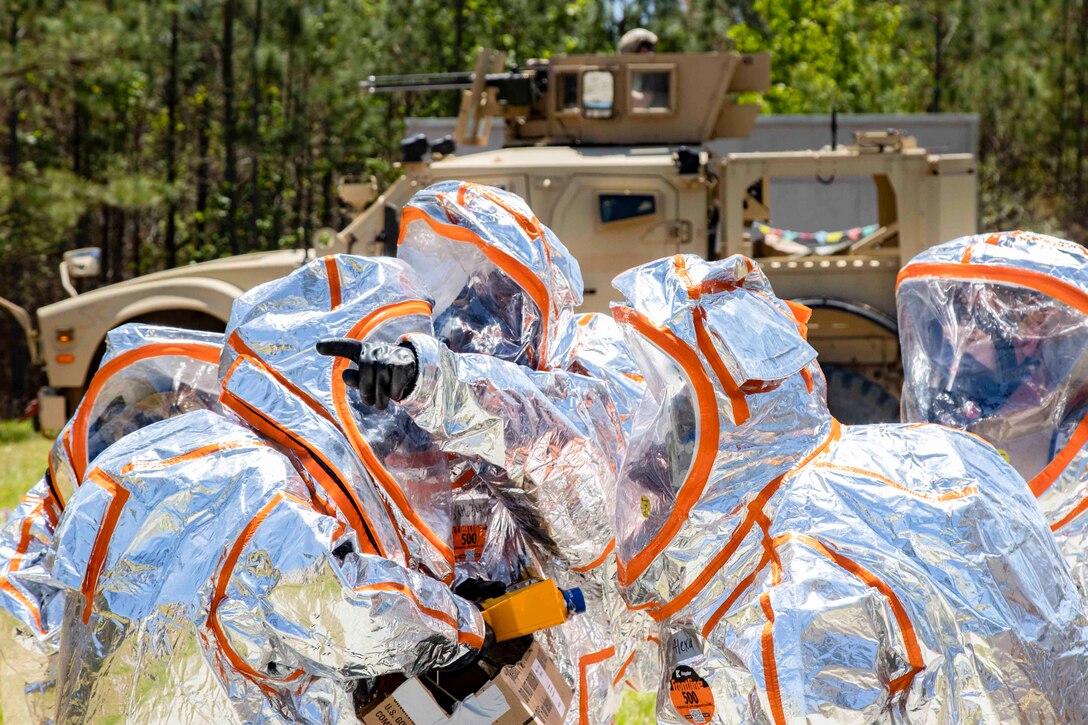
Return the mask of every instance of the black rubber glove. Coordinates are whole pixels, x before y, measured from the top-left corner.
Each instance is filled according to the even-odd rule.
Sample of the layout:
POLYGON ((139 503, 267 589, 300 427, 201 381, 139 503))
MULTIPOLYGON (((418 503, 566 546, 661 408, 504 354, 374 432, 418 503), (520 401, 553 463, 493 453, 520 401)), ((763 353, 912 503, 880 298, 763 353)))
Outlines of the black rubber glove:
POLYGON ((418 375, 418 365, 414 351, 407 344, 398 346, 382 343, 364 343, 354 339, 338 338, 319 341, 315 347, 321 355, 346 358, 359 367, 343 370, 342 378, 347 385, 358 389, 362 400, 365 404, 383 410, 387 407, 390 400, 399 402, 409 395, 414 388, 418 375))
POLYGON ((454 593, 479 605, 483 601, 501 596, 506 593, 506 585, 502 583, 478 578, 468 578, 454 589, 454 593))
POLYGON ((493 630, 486 622, 484 622, 485 632, 482 645, 479 650, 471 650, 453 662, 439 669, 450 672, 461 670, 474 664, 486 656, 495 645, 495 635, 493 630))

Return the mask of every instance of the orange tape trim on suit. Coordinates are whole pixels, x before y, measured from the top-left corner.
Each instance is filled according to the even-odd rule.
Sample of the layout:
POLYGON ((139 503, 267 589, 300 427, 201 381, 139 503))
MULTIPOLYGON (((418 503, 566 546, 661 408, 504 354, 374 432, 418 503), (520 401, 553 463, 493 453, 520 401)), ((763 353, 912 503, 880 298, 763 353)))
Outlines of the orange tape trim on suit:
MULTIPOLYGON (((342 378, 342 373, 350 363, 346 358, 337 358, 333 365, 331 382, 334 406, 353 447, 367 469, 408 522, 430 543, 444 560, 448 562, 452 571, 454 564, 454 553, 452 548, 427 525, 408 499, 393 475, 384 467, 363 436, 355 420, 353 411, 347 400, 346 385, 342 378)), ((431 305, 421 300, 408 300, 382 307, 367 315, 348 331, 347 337, 362 341, 379 326, 391 320, 412 315, 431 316, 431 305)))
MULTIPOLYGON (((20 538, 14 555, 10 561, 9 572, 16 572, 21 566, 21 562, 29 548, 35 515, 39 513, 44 513, 44 508, 45 502, 40 499, 38 504, 30 509, 22 524, 20 532, 20 538)), ((26 496, 23 501, 30 497, 26 496)))
POLYGON ((915 491, 876 472, 864 469, 825 462, 817 462, 812 466, 840 472, 853 474, 878 481, 888 486, 915 497, 932 502, 944 502, 968 497, 978 493, 978 488, 974 486, 969 486, 957 491, 951 491, 936 495, 915 491))
POLYGON ((0 588, 7 592, 18 601, 31 613, 34 618, 38 632, 45 633, 42 623, 39 609, 4 575, 0 575, 0 588))
POLYGON ((460 630, 456 618, 446 612, 423 605, 414 592, 402 583, 396 582, 379 582, 358 587, 354 590, 359 592, 376 591, 394 592, 403 596, 412 602, 416 609, 422 613, 447 625, 458 632, 458 642, 465 643, 477 649, 483 647, 483 638, 470 632, 460 630))
POLYGON ((538 367, 542 368, 546 361, 546 346, 550 322, 551 298, 546 285, 528 266, 511 255, 486 242, 472 231, 457 225, 438 222, 421 209, 411 206, 405 206, 402 212, 401 219, 400 244, 404 240, 407 227, 412 221, 423 221, 437 234, 456 241, 472 244, 500 269, 508 275, 526 292, 536 305, 541 316, 541 343, 540 350, 534 351, 538 357, 536 362, 538 367))
POLYGON ((799 326, 802 330, 802 336, 807 338, 807 327, 812 315, 812 309, 803 304, 789 300, 782 300, 790 310, 799 326))
POLYGON ((239 365, 248 358, 239 356, 223 380, 221 399, 222 403, 246 421, 252 428, 275 441, 286 449, 293 452, 306 470, 322 487, 357 534, 358 544, 367 553, 372 553, 387 557, 385 550, 366 514, 365 510, 351 486, 347 485, 336 467, 316 450, 310 448, 298 435, 269 418, 227 389, 227 385, 239 365))
MULTIPOLYGON (((819 540, 807 535, 790 533, 775 537, 770 543, 771 549, 775 549, 785 541, 796 540, 823 556, 868 586, 877 590, 888 602, 900 631, 906 651, 910 671, 888 682, 889 695, 909 689, 915 676, 925 668, 915 629, 902 603, 889 585, 864 567, 834 550, 819 540)), ((776 723, 786 723, 780 689, 774 645, 773 628, 775 617, 769 591, 762 593, 758 599, 766 620, 761 633, 761 648, 766 688, 773 717, 776 723)), ((707 637, 738 597, 751 586, 758 573, 769 563, 773 563, 777 555, 768 550, 753 571, 741 581, 703 627, 702 634, 707 637)), ((771 586, 779 585, 781 579, 780 568, 771 586)))
POLYGON ((589 723, 587 710, 588 706, 588 667, 592 665, 597 664, 615 656, 616 652, 614 645, 605 649, 585 655, 579 658, 578 666, 579 672, 579 725, 585 725, 589 723))
MULTIPOLYGON (((14 555, 10 561, 8 574, 14 573, 20 568, 22 560, 29 548, 35 516, 39 513, 49 516, 46 500, 39 499, 39 503, 30 509, 23 522, 20 533, 20 538, 14 555)), ((28 597, 24 595, 6 575, 0 575, 0 588, 7 592, 17 600, 33 615, 37 629, 41 633, 45 632, 41 619, 40 611, 28 597)), ((24 497, 23 502, 27 502, 31 498, 30 494, 24 497)), ((56 521, 51 520, 54 526, 56 521)))
MULTIPOLYGON (((208 615, 207 622, 209 627, 228 660, 243 675, 252 680, 265 692, 270 691, 261 680, 270 680, 274 682, 289 682, 301 676, 303 672, 300 668, 283 679, 271 677, 255 669, 240 656, 231 645, 218 619, 218 608, 226 596, 226 589, 241 553, 251 540, 257 529, 277 505, 289 495, 282 493, 276 493, 245 526, 227 554, 219 573, 208 615)), ((296 498, 300 503, 306 503, 296 498)))
POLYGON ((228 338, 228 343, 240 356, 245 358, 270 376, 280 385, 287 389, 310 409, 328 422, 339 428, 336 420, 311 396, 289 380, 280 372, 265 362, 263 358, 244 341, 236 330, 228 338))
POLYGON ((1078 424, 1069 440, 1059 453, 1047 466, 1029 481, 1029 486, 1033 494, 1038 497, 1047 491, 1071 462, 1075 456, 1088 442, 1088 416, 1085 416, 1078 424))
POLYGON ((89 479, 104 489, 111 497, 105 511, 91 551, 81 588, 85 601, 82 619, 84 624, 88 624, 93 604, 93 599, 108 550, 109 544, 118 522, 122 510, 130 494, 126 489, 100 469, 96 468, 89 474, 89 479))
POLYGON ((166 459, 143 461, 135 461, 124 465, 121 469, 121 474, 125 475, 136 469, 143 470, 157 470, 170 467, 176 464, 204 457, 220 451, 230 450, 248 446, 261 447, 268 447, 264 442, 253 440, 230 440, 209 444, 179 455, 166 459))
MULTIPOLYGON (((635 658, 636 651, 632 651, 621 666, 611 684, 616 687, 623 678, 628 668, 635 658)), ((630 682, 626 683, 630 686, 630 682)), ((631 689, 636 689, 632 687, 631 689)))
POLYGON ((1067 525, 1084 513, 1088 508, 1088 497, 1085 497, 1064 517, 1050 526, 1051 530, 1055 532, 1067 525))
MULTIPOLYGON (((464 206, 467 199, 467 192, 471 191, 486 199, 502 209, 512 216, 521 228, 530 238, 543 240, 544 232, 538 219, 534 216, 526 216, 507 203, 502 198, 488 190, 485 186, 469 182, 461 182, 458 189, 457 200, 459 205, 464 206)), ((544 247, 545 255, 549 256, 546 244, 544 247)))
POLYGON ((82 414, 77 416, 71 428, 73 439, 72 443, 74 455, 70 456, 77 480, 82 480, 87 464, 87 430, 89 423, 89 417, 97 397, 105 383, 115 374, 126 367, 140 361, 155 357, 176 356, 187 357, 215 365, 219 363, 220 349, 212 345, 196 343, 163 342, 147 344, 119 355, 102 366, 92 379, 81 405, 82 414))
POLYGON ((1088 293, 1072 285, 1037 271, 997 265, 981 265, 950 263, 921 263, 908 266, 899 273, 897 280, 897 288, 906 280, 924 277, 988 281, 1016 285, 1028 288, 1062 301, 1084 314, 1088 314, 1088 293))
POLYGON ((330 297, 330 310, 336 310, 341 304, 341 286, 337 263, 336 259, 332 256, 325 256, 324 261, 326 269, 329 287, 330 297))
POLYGON ((475 476, 476 472, 473 468, 469 467, 460 474, 451 484, 451 488, 454 490, 459 490, 469 483, 475 476))
POLYGON ((695 307, 693 311, 693 321, 697 343, 699 348, 710 363, 711 367, 719 379, 730 401, 735 425, 739 426, 748 420, 750 416, 750 411, 745 395, 730 374, 720 357, 705 327, 705 310, 701 307, 695 307))
POLYGON ((770 555, 766 551, 758 564, 747 576, 742 579, 719 607, 709 617, 702 630, 703 637, 708 638, 723 616, 729 611, 740 595, 750 588, 759 572, 771 561, 770 555))
POLYGON ((77 488, 82 484, 82 476, 75 471, 75 462, 71 442, 71 427, 68 427, 62 437, 62 441, 63 447, 74 476, 74 487, 77 488))
POLYGON ((785 725, 786 721, 781 695, 774 649, 773 628, 775 617, 769 591, 760 595, 759 601, 766 620, 761 632, 761 652, 764 671, 765 686, 773 718, 777 725, 785 725))
POLYGON ((615 306, 612 314, 618 322, 631 324, 636 330, 681 365, 691 384, 697 399, 699 418, 698 445, 690 468, 677 496, 675 506, 664 525, 644 549, 634 556, 619 572, 620 583, 626 586, 643 574, 649 565, 666 547, 678 531, 701 495, 708 481, 718 449, 720 425, 714 388, 694 350, 669 330, 656 326, 640 313, 628 307, 615 306))
POLYGON ((582 573, 587 572, 605 563, 609 555, 614 551, 616 541, 614 538, 609 541, 601 555, 589 564, 581 567, 572 567, 572 571, 582 573))
POLYGON ((813 550, 823 555, 837 565, 883 595, 891 607, 904 641, 908 662, 912 666, 912 671, 890 683, 889 690, 892 694, 909 688, 915 675, 925 668, 916 632, 906 610, 892 588, 885 582, 860 564, 837 552, 816 538, 802 534, 796 534, 795 538, 813 550))
MULTIPOLYGON (((975 242, 967 246, 961 258, 961 264, 966 264, 970 263, 974 249, 978 242, 975 242)), ((997 233, 993 233, 982 242, 986 244, 997 245, 1000 240, 1001 235, 997 233)))
POLYGON ((715 555, 695 580, 673 599, 661 605, 650 608, 648 612, 653 619, 659 622, 677 612, 693 600, 728 561, 755 524, 765 504, 777 491, 784 480, 828 449, 832 442, 838 440, 842 429, 837 420, 832 419, 831 429, 823 442, 792 468, 772 480, 748 505, 748 512, 743 520, 735 529, 725 547, 715 555))

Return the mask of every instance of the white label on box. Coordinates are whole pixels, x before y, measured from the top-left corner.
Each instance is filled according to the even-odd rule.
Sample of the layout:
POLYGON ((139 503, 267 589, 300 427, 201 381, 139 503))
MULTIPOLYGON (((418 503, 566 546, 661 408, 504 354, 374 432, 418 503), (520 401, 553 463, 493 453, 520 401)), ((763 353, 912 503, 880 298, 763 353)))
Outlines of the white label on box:
POLYGON ((531 667, 532 671, 543 687, 556 707, 561 719, 565 716, 566 706, 562 698, 552 682, 545 669, 541 664, 539 660, 533 660, 531 667))

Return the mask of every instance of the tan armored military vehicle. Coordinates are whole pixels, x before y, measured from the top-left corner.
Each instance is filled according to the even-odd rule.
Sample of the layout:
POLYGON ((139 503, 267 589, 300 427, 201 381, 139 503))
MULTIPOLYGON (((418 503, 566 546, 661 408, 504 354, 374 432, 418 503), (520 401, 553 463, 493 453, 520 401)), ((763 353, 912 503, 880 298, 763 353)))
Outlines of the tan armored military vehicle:
MULTIPOLYGON (((828 375, 832 410, 846 423, 898 418, 899 360, 895 330, 894 283, 900 266, 925 247, 976 231, 976 164, 970 154, 933 155, 895 132, 860 134, 853 146, 793 152, 712 154, 704 147, 709 139, 748 136, 758 109, 741 95, 764 91, 771 81, 769 56, 726 53, 558 56, 506 73, 502 53, 482 51, 473 73, 370 78, 362 86, 374 91, 464 88, 455 138, 429 142, 424 136, 404 140, 403 175, 341 232, 328 235, 310 250, 249 254, 155 273, 88 292, 39 309, 37 331, 24 313, 22 317, 38 360, 46 367, 49 385, 39 393, 41 426, 48 431, 59 428, 99 360, 106 331, 121 323, 138 320, 214 329, 224 327, 232 300, 252 286, 289 272, 309 255, 334 253, 379 254, 394 251, 401 207, 415 191, 437 180, 460 179, 503 187, 521 195, 579 259, 585 281, 587 309, 604 311, 614 296, 609 280, 632 265, 677 253, 696 253, 713 259, 741 252, 760 260, 780 296, 801 300, 815 309, 809 333, 828 375), (814 238, 773 229, 772 178, 813 177, 870 177, 876 187, 879 219, 869 228, 814 238), (456 144, 481 143, 495 117, 505 120, 505 148, 457 157, 456 144)), ((61 271, 67 289, 75 293, 67 278, 96 274, 96 250, 78 250, 67 255, 61 271)), ((360 208, 374 197, 365 186, 347 185, 340 196, 360 208)))

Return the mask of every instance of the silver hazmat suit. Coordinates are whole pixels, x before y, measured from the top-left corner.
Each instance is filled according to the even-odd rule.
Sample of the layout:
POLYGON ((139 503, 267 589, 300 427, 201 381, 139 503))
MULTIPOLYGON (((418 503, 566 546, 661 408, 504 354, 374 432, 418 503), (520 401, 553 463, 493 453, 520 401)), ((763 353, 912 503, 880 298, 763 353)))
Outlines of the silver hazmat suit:
POLYGON ((403 211, 398 256, 415 270, 434 299, 435 336, 407 335, 419 363, 419 381, 400 407, 433 436, 440 449, 460 459, 455 502, 455 547, 460 543, 459 574, 513 584, 530 577, 552 576, 562 587, 579 586, 586 593, 588 612, 538 636, 578 694, 567 720, 602 723, 614 713, 632 656, 632 626, 621 627, 622 604, 615 589, 612 525, 615 483, 629 420, 643 389, 612 322, 573 312, 583 297, 579 267, 556 236, 538 221, 521 197, 492 187, 454 181, 437 183, 414 195, 403 211))
POLYGON ((53 576, 69 589, 61 651, 59 722, 121 716, 130 721, 354 722, 352 691, 370 678, 390 672, 414 673, 452 663, 482 646, 484 629, 479 611, 438 579, 452 576, 447 462, 405 415, 362 410, 355 392, 343 389, 335 361, 317 354, 313 344, 321 338, 350 336, 392 342, 409 332, 430 333, 430 304, 399 261, 340 256, 313 261, 288 276, 246 292, 234 305, 220 370, 222 413, 195 412, 149 426, 124 438, 96 458, 60 520, 53 576))
POLYGON ((65 599, 64 588, 51 578, 55 526, 79 479, 76 473, 119 438, 153 422, 189 411, 217 407, 217 364, 222 335, 142 324, 126 324, 107 333, 106 351, 82 401, 53 444, 45 476, 26 495, 0 533, 0 706, 7 722, 43 722, 51 720, 55 702, 56 658, 65 599))
POLYGON ((1088 591, 1088 450, 1088 252, 1082 246, 1049 236, 1022 232, 1005 232, 956 239, 923 252, 903 268, 898 281, 897 298, 904 365, 903 417, 908 422, 936 422, 972 432, 997 447, 1027 481, 1068 562, 1083 595, 1088 591))
POLYGON ((638 267, 615 279, 627 302, 613 308, 648 385, 629 445, 617 496, 617 549, 626 601, 662 623, 658 717, 660 722, 1083 722, 1088 715, 1084 618, 1072 581, 1028 490, 1014 470, 987 444, 962 432, 926 425, 841 426, 827 413, 824 380, 805 339, 806 309, 778 300, 755 262, 739 256, 711 264, 693 256, 678 256, 638 267))

